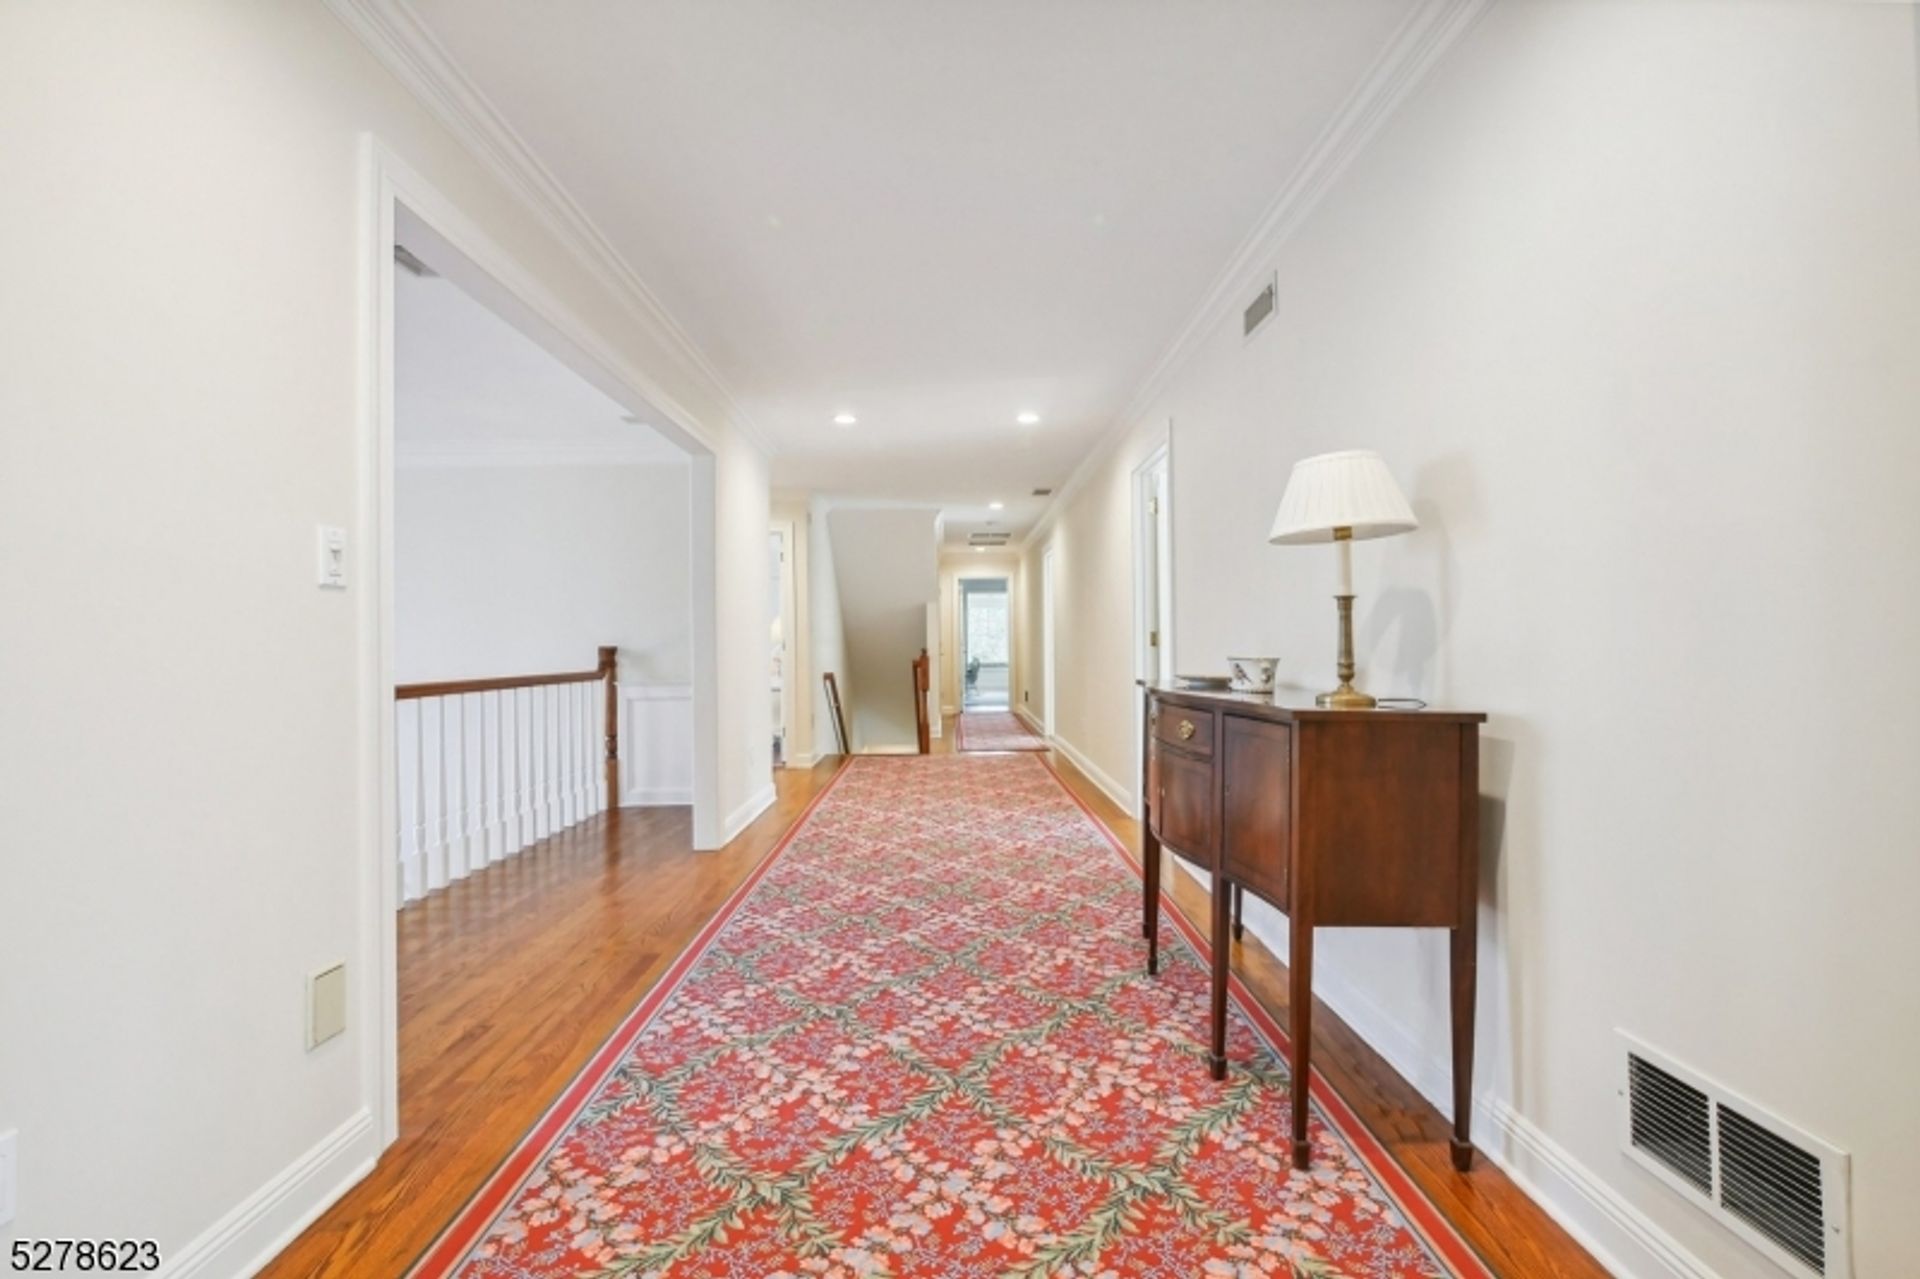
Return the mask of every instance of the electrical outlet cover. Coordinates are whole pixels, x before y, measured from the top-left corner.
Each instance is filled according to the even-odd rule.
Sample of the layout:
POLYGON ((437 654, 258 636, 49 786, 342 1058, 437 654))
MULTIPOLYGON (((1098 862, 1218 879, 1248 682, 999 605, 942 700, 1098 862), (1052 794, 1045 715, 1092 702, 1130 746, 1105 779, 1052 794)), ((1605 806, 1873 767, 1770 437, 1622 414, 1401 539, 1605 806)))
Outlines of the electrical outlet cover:
POLYGON ((10 1130, 0 1134, 0 1228, 12 1223, 17 1213, 16 1188, 17 1148, 17 1130, 10 1130))
POLYGON ((346 977, 344 964, 338 964, 312 975, 309 980, 307 1048, 311 1050, 344 1033, 346 1026, 346 977))

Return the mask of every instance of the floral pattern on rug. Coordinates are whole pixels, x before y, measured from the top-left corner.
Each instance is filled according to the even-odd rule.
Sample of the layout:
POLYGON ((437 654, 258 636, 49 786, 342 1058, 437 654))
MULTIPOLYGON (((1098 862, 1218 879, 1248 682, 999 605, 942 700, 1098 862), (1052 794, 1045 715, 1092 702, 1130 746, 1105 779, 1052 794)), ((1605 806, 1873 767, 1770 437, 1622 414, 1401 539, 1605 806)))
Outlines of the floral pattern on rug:
POLYGON ((967 752, 1041 751, 1048 749, 1046 741, 1031 730, 1019 716, 1010 712, 966 711, 959 715, 956 724, 956 750, 967 752))
POLYGON ((417 1273, 479 1279, 621 1276, 648 1279, 981 1279, 992 1277, 1409 1279, 1485 1273, 1397 1172, 1396 1194, 1341 1131, 1316 1107, 1312 1172, 1289 1170, 1287 1071, 1236 1006, 1229 1079, 1216 1084, 1207 1072, 1208 972, 1184 940, 1166 947, 1160 977, 1144 975, 1138 884, 1105 835, 1037 757, 1008 755, 854 759, 672 986, 635 1011, 634 1037, 542 1151, 527 1149, 531 1171, 503 1169, 496 1210, 476 1199, 417 1273))

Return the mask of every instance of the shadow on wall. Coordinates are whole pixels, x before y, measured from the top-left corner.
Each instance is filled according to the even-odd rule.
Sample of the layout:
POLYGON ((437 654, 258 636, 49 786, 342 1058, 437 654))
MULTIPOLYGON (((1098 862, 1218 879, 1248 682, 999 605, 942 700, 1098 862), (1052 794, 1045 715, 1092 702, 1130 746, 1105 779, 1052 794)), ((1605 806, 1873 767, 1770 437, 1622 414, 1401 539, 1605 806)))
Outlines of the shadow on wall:
POLYGON ((1368 612, 1358 642, 1363 667, 1371 665, 1378 674, 1369 690, 1377 696, 1421 697, 1444 702, 1450 691, 1444 640, 1456 614, 1454 534, 1475 524, 1480 507, 1472 464, 1464 453, 1454 453, 1425 464, 1415 475, 1409 499, 1421 526, 1410 538, 1383 544, 1383 552, 1397 556, 1397 570, 1390 575, 1426 584, 1390 587, 1381 592, 1368 612))

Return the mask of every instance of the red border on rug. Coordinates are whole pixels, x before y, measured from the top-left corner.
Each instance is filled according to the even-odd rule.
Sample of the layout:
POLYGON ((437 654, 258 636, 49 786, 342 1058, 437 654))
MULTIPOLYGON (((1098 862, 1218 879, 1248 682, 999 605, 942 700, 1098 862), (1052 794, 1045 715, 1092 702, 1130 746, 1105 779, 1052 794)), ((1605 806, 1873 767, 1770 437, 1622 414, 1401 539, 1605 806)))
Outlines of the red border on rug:
MULTIPOLYGON (((441 1279, 463 1261, 516 1189, 524 1183, 621 1061, 663 1003, 671 996, 736 912, 850 770, 849 758, 683 951, 659 982, 647 993, 406 1274, 408 1279, 441 1279)), ((1316 1069, 1311 1072, 1310 1093, 1328 1119, 1443 1260, 1468 1279, 1498 1279, 1316 1069)), ((1069 785, 1044 755, 1031 755, 1101 835, 1137 880, 1143 878, 1143 869, 1116 834, 1069 785)), ((1229 994, 1281 1059, 1287 1058, 1290 1040, 1237 975, 1229 974, 1229 994)), ((1203 963, 1210 963, 1212 947, 1169 895, 1163 894, 1162 908, 1203 963)))
MULTIPOLYGON (((1487 1264, 1413 1181, 1316 1067, 1310 1070, 1310 1095, 1374 1176, 1447 1263, 1461 1275, 1497 1279, 1487 1264)), ((1284 1063, 1289 1059, 1291 1041, 1238 975, 1229 970, 1229 994, 1284 1063)), ((1135 877, 1144 883, 1144 869, 1116 834, 1067 783, 1050 761, 1040 756, 1039 762, 1097 829, 1135 877)), ((1205 965, 1211 965, 1212 946, 1168 893, 1163 892, 1161 906, 1205 965)))

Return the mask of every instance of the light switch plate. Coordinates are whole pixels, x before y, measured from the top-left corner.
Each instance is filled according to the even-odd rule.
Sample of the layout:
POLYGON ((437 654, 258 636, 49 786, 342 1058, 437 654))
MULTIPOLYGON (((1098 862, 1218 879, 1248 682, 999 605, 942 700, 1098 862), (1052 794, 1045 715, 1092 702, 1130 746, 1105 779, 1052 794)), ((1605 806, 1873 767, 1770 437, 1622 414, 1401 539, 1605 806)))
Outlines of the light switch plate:
POLYGON ((0 1134, 0 1228, 13 1223, 17 1210, 16 1170, 17 1166, 17 1130, 10 1130, 0 1134))
POLYGON ((343 590, 346 586, 346 531, 341 527, 321 525, 316 528, 317 578, 321 589, 343 590))
POLYGON ((344 964, 338 964, 310 976, 308 986, 308 1025, 307 1046, 310 1051, 343 1033, 346 1027, 346 976, 344 964))

